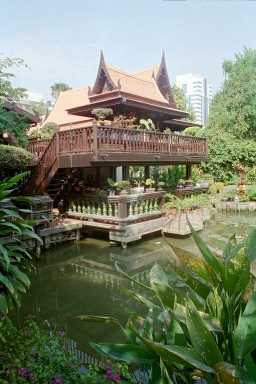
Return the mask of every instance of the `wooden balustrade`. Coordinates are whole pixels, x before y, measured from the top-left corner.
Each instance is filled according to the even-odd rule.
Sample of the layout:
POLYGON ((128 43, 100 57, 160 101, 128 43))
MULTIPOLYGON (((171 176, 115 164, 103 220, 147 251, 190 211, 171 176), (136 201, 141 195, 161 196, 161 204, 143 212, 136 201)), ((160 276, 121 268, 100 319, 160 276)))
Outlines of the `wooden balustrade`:
POLYGON ((35 182, 35 189, 39 189, 37 188, 43 189, 45 183, 47 183, 46 179, 48 178, 51 179, 51 175, 54 175, 56 171, 58 168, 58 156, 59 152, 58 145, 58 135, 55 133, 52 139, 49 143, 37 166, 35 182))
POLYGON ((114 128, 110 126, 99 126, 97 129, 97 148, 99 152, 123 152, 146 153, 166 153, 203 154, 207 155, 207 144, 205 139, 187 136, 161 133, 114 128))
POLYGON ((89 153, 93 151, 93 128, 92 126, 86 127, 73 129, 65 131, 58 132, 59 138, 59 150, 60 154, 69 153, 89 153))
POLYGON ((36 160, 39 160, 42 156, 44 154, 45 150, 49 144, 50 140, 48 139, 40 140, 34 139, 30 139, 28 145, 27 150, 32 153, 34 154, 36 160))
MULTIPOLYGON (((56 133, 59 141, 59 154, 72 153, 122 152, 129 153, 167 153, 190 155, 188 154, 207 155, 207 143, 205 139, 187 136, 154 132, 141 131, 128 129, 118 128, 111 126, 91 126, 61 131, 56 133)), ((49 143, 47 140, 35 141, 30 140, 28 150, 40 158, 43 152, 49 143)))
POLYGON ((164 192, 160 191, 159 192, 155 192, 132 195, 125 195, 109 196, 101 200, 97 197, 87 199, 86 197, 72 200, 69 205, 69 214, 81 217, 94 219, 98 221, 102 220, 104 221, 109 219, 120 222, 128 220, 134 220, 147 219, 147 217, 158 214, 161 214, 161 208, 164 192))

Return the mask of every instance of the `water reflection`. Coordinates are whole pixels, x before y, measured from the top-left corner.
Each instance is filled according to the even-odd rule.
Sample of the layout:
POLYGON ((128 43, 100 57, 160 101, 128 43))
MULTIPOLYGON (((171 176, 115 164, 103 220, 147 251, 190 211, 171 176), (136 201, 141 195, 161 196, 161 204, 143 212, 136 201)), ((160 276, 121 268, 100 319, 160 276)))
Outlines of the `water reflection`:
MULTIPOLYGON (((83 314, 108 314, 118 318, 124 324, 131 312, 138 311, 142 313, 143 308, 127 297, 123 290, 127 286, 128 282, 115 272, 114 263, 117 262, 123 270, 143 281, 147 279, 150 268, 155 262, 166 263, 168 259, 167 254, 169 250, 163 238, 155 238, 142 241, 130 246, 124 250, 119 247, 111 247, 107 241, 88 238, 77 243, 69 243, 51 249, 44 253, 36 266, 36 271, 32 277, 32 287, 29 294, 24 296, 22 307, 17 315, 20 322, 29 315, 33 315, 40 320, 48 320, 51 324, 55 324, 58 329, 65 329, 69 338, 75 340, 79 349, 83 351, 88 350, 88 341, 115 341, 120 340, 120 334, 118 329, 111 325, 95 324, 80 321, 77 316, 83 314)), ((220 253, 231 235, 236 232, 239 238, 243 238, 251 227, 255 226, 255 216, 235 215, 216 216, 214 221, 208 224, 201 235, 216 252, 220 253)), ((199 254, 192 238, 185 239, 168 239, 174 247, 177 254, 188 253, 192 256, 199 254)))
POLYGON ((109 325, 87 323, 79 320, 77 316, 83 314, 108 314, 116 317, 125 323, 131 312, 144 310, 133 301, 128 299, 122 289, 127 287, 128 282, 121 277, 115 270, 114 263, 118 263, 122 269, 141 280, 146 280, 151 267, 155 262, 166 263, 166 243, 160 238, 152 239, 141 242, 124 250, 119 247, 111 247, 107 241, 88 238, 75 244, 67 244, 49 250, 43 254, 36 267, 36 271, 32 277, 32 288, 29 294, 24 297, 23 304, 18 316, 20 321, 30 314, 34 315, 39 320, 46 320, 55 325, 60 329, 65 329, 69 337, 77 341, 79 350, 87 350, 88 340, 101 341, 114 341, 120 339, 119 330, 113 326, 109 325))

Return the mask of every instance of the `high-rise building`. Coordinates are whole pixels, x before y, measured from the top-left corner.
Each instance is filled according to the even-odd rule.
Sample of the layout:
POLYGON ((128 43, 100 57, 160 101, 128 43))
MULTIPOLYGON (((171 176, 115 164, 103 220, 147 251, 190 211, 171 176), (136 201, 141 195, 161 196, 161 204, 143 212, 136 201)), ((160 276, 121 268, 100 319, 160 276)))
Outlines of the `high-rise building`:
POLYGON ((213 91, 212 86, 208 84, 206 78, 199 74, 193 74, 189 73, 189 74, 178 75, 176 78, 176 85, 183 90, 184 94, 185 94, 188 105, 191 107, 195 114, 196 122, 203 125, 207 122, 208 117, 209 113, 209 106, 212 100, 213 96, 213 91))

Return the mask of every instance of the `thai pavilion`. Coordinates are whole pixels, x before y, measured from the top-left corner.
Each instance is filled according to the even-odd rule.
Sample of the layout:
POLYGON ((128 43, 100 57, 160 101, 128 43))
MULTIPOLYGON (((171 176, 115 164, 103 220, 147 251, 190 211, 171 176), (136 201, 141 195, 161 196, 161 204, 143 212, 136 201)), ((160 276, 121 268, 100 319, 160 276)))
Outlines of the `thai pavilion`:
POLYGON ((163 192, 159 191, 124 195, 109 196, 102 193, 99 199, 99 188, 104 189, 108 179, 127 179, 129 175, 129 166, 145 166, 145 177, 149 176, 149 167, 159 165, 186 164, 187 177, 190 177, 191 166, 207 159, 207 143, 205 139, 191 137, 180 134, 185 128, 194 124, 186 120, 187 113, 177 108, 173 97, 164 54, 159 66, 131 74, 107 65, 102 52, 94 86, 61 92, 55 105, 44 124, 55 123, 58 128, 52 139, 47 141, 30 141, 29 148, 36 156, 33 174, 28 191, 35 193, 49 193, 58 202, 62 199, 69 203, 65 205, 74 216, 86 221, 88 225, 109 230, 110 239, 119 241, 123 244, 141 237, 143 234, 157 230, 161 227, 162 213, 160 207, 163 192), (154 129, 141 129, 140 120, 153 121, 154 129), (105 119, 95 118, 95 111, 111 111, 105 119))

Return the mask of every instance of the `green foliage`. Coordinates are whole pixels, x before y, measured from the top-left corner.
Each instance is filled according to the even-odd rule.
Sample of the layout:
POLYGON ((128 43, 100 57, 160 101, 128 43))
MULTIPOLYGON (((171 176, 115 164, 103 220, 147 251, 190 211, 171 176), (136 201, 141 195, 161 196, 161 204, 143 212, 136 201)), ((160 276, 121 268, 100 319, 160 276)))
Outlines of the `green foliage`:
POLYGON ((127 180, 121 180, 123 181, 116 182, 115 181, 114 186, 118 192, 119 191, 125 190, 131 187, 130 182, 127 180))
POLYGON ((14 134, 20 146, 25 147, 27 143, 27 138, 26 133, 28 129, 29 125, 29 123, 26 117, 22 116, 17 113, 13 111, 7 111, 2 107, 0 102, 0 135, 1 137, 4 132, 8 132, 14 134))
POLYGON ((30 138, 47 139, 51 139, 57 129, 57 124, 53 123, 49 123, 45 124, 41 127, 39 129, 35 130, 31 133, 30 138))
POLYGON ((247 169, 246 174, 246 179, 247 183, 256 183, 256 168, 255 166, 249 169, 247 169))
POLYGON ((255 106, 256 102, 256 50, 244 48, 244 52, 235 55, 234 61, 224 62, 223 68, 225 73, 225 80, 222 88, 215 96, 211 107, 209 119, 208 130, 214 131, 216 135, 224 132, 239 138, 256 138, 256 110, 255 106))
POLYGON ((22 148, 9 145, 6 145, 0 144, 0 167, 4 170, 20 170, 25 169, 33 158, 33 155, 29 152, 22 148))
POLYGON ((193 122, 194 120, 195 122, 195 114, 193 110, 187 103, 186 98, 182 90, 183 89, 181 89, 175 85, 173 85, 172 88, 174 99, 178 109, 188 112, 188 120, 193 122))
POLYGON ((99 120, 103 120, 107 118, 108 116, 112 116, 113 114, 113 110, 110 108, 94 108, 92 111, 92 115, 93 115, 99 120))
POLYGON ((256 137, 256 50, 252 49, 246 49, 241 53, 236 55, 233 61, 225 61, 223 67, 225 74, 225 80, 222 89, 215 95, 210 111, 209 120, 205 132, 208 137, 209 143, 209 159, 205 169, 212 174, 218 180, 228 182, 234 175, 234 167, 235 163, 241 163, 242 165, 250 168, 254 166, 256 159, 256 148, 254 140, 256 137))
POLYGON ((210 173, 216 180, 225 182, 233 179, 235 174, 234 166, 239 163, 247 167, 253 167, 256 162, 256 146, 254 140, 240 140, 230 136, 226 134, 222 134, 218 136, 213 135, 208 137, 209 153, 208 161, 203 167, 204 171, 210 173))
POLYGON ((185 135, 196 137, 201 137, 202 129, 198 127, 187 127, 183 132, 184 136, 185 135))
POLYGON ((20 297, 22 293, 25 293, 30 285, 26 272, 32 269, 31 257, 22 244, 20 239, 24 238, 33 239, 41 243, 41 239, 35 234, 32 224, 21 217, 24 210, 18 207, 20 199, 28 200, 28 198, 17 197, 13 195, 14 189, 19 182, 24 178, 25 174, 21 174, 0 182, 0 265, 0 318, 2 313, 6 313, 12 307, 20 304, 20 297))
POLYGON ((0 336, 1 348, 0 371, 0 384, 20 384, 24 383, 51 384, 106 384, 113 382, 127 383, 131 382, 130 376, 125 365, 118 364, 106 370, 95 366, 86 366, 77 360, 75 356, 69 353, 65 349, 65 335, 63 331, 51 330, 44 327, 40 327, 33 321, 27 322, 23 328, 19 330, 12 324, 10 320, 6 319, 0 322, 0 336))
MULTIPOLYGON (((202 255, 200 267, 184 264, 174 265, 172 260, 166 270, 156 263, 150 273, 149 285, 144 285, 120 270, 117 265, 117 270, 141 289, 143 293, 134 289, 129 292, 129 297, 143 304, 149 310, 144 317, 135 315, 130 318, 125 328, 119 325, 126 338, 126 344, 118 345, 104 343, 92 344, 97 352, 116 360, 139 365, 144 364, 151 368, 151 378, 150 383, 170 383, 175 382, 187 384, 192 382, 192 377, 200 377, 205 379, 207 383, 253 383, 255 379, 256 366, 252 355, 256 350, 256 295, 252 288, 253 279, 250 272, 250 263, 256 259, 256 232, 255 228, 243 242, 238 244, 234 235, 224 249, 221 259, 214 255, 207 245, 193 229, 190 224, 194 240, 202 255)), ((113 323, 118 324, 118 319, 112 319, 113 323)))
POLYGON ((247 191, 248 200, 252 201, 256 201, 256 185, 252 185, 254 186, 250 186, 247 191))
POLYGON ((57 100, 60 93, 61 92, 71 89, 71 88, 68 84, 61 82, 59 83, 54 83, 51 87, 51 95, 55 102, 57 100))
POLYGON ((150 119, 140 119, 138 127, 139 130, 151 131, 155 131, 156 130, 154 122, 150 119))
POLYGON ((26 66, 24 62, 21 58, 14 58, 4 57, 0 55, 0 96, 10 97, 11 99, 18 100, 25 97, 25 89, 23 88, 14 87, 11 82, 11 80, 14 76, 13 73, 8 72, 10 68, 17 67, 26 66))
POLYGON ((165 195, 165 201, 164 208, 167 210, 175 208, 178 211, 185 211, 187 210, 200 208, 209 207, 212 201, 211 200, 210 196, 207 194, 200 194, 188 196, 189 197, 180 198, 174 195, 168 193, 168 194, 165 195))
POLYGON ((178 183, 185 175, 185 170, 184 166, 180 165, 174 165, 163 169, 160 176, 160 181, 164 182, 166 188, 174 191, 178 183))

